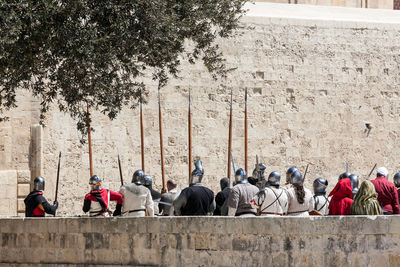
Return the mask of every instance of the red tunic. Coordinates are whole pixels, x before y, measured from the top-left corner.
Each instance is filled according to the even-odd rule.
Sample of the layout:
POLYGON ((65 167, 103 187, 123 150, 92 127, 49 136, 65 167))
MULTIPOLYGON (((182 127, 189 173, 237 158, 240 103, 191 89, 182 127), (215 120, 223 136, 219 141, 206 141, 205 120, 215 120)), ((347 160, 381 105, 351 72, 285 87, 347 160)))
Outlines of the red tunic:
POLYGON ((377 177, 376 179, 371 181, 374 185, 376 191, 378 195, 378 200, 383 210, 395 214, 399 214, 399 202, 397 189, 394 184, 384 177, 377 177))
POLYGON ((350 213, 350 209, 353 202, 352 197, 353 194, 352 191, 350 179, 346 178, 347 179, 343 179, 339 180, 335 187, 328 196, 332 196, 332 198, 329 205, 329 215, 349 215, 350 213))
MULTIPOLYGON (((98 199, 96 197, 96 195, 101 197, 100 202, 102 201, 103 202, 105 207, 104 208, 103 212, 107 211, 109 206, 108 193, 109 192, 105 189, 103 188, 99 190, 93 190, 85 196, 84 203, 83 211, 85 212, 89 211, 91 205, 89 204, 93 201, 98 203, 98 199)), ((123 199, 122 195, 118 193, 111 190, 109 190, 110 197, 110 201, 116 201, 118 205, 119 204, 122 205, 122 201, 123 199)))

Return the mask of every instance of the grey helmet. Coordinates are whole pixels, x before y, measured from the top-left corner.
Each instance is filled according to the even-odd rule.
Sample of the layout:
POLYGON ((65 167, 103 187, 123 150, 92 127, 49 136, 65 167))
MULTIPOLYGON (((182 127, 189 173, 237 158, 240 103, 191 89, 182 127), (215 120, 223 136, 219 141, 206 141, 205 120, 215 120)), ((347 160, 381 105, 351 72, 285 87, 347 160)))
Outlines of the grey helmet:
POLYGON ((44 191, 45 185, 45 181, 43 177, 39 176, 37 176, 34 180, 34 187, 33 187, 35 191, 44 191))
POLYGON ((286 173, 286 184, 290 183, 290 179, 292 175, 295 171, 298 171, 297 167, 293 166, 289 168, 288 169, 286 173))
POLYGON ((400 187, 400 172, 399 172, 395 174, 393 178, 393 181, 396 187, 400 187))
POLYGON ((151 188, 152 186, 152 179, 150 175, 145 174, 144 177, 144 184, 146 187, 151 188))
POLYGON ((248 183, 247 176, 247 174, 245 170, 241 168, 240 168, 236 170, 235 175, 235 180, 236 184, 241 184, 248 183))
POLYGON ((354 196, 358 191, 359 189, 359 180, 358 176, 354 174, 350 174, 349 176, 350 182, 351 180, 351 185, 354 196))
POLYGON ((99 190, 103 187, 101 187, 102 181, 100 177, 96 175, 92 175, 94 176, 90 177, 89 181, 89 185, 90 185, 92 190, 99 190))
POLYGON ((137 185, 142 185, 144 182, 144 178, 145 174, 144 174, 143 170, 139 169, 140 170, 136 170, 133 175, 132 180, 131 182, 136 184, 137 185))
POLYGON ((192 172, 190 182, 189 184, 192 185, 192 184, 201 183, 204 173, 204 171, 201 160, 199 160, 195 162, 195 168, 192 172))
POLYGON ((325 195, 326 193, 326 189, 328 185, 328 181, 324 179, 320 178, 316 178, 313 183, 313 188, 315 196, 316 195, 325 195))
POLYGON ((254 168, 252 175, 252 177, 256 178, 256 180, 260 181, 265 180, 265 176, 264 173, 266 169, 266 165, 262 163, 259 163, 258 166, 258 172, 256 167, 255 170, 254 168))
POLYGON ((299 185, 303 183, 303 178, 301 174, 297 169, 294 173, 293 172, 290 178, 290 184, 299 185))
POLYGON ((268 179, 268 184, 274 186, 279 186, 280 184, 280 179, 281 177, 279 173, 280 172, 274 171, 270 173, 268 179))
POLYGON ((339 180, 343 179, 348 178, 350 177, 350 173, 345 172, 341 174, 340 175, 338 179, 339 180))
POLYGON ((229 187, 230 183, 230 180, 226 177, 222 178, 220 181, 220 186, 222 192, 225 188, 229 187))

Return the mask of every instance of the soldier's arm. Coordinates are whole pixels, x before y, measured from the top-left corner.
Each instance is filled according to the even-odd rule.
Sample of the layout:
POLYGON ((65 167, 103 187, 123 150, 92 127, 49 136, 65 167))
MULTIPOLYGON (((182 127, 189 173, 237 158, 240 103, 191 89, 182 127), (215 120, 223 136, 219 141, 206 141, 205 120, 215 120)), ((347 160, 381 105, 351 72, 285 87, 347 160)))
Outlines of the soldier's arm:
POLYGON ((54 205, 51 205, 42 195, 38 195, 37 198, 38 203, 42 205, 45 212, 49 214, 55 215, 56 210, 58 206, 58 202, 55 201, 54 205))
POLYGON ((154 216, 154 203, 152 199, 152 197, 149 189, 146 197, 146 209, 149 216, 152 217, 154 216))
POLYGON ((86 195, 84 200, 84 204, 82 209, 85 213, 89 211, 90 209, 91 204, 91 200, 89 198, 88 200, 88 195, 86 195))
POLYGON ((237 191, 237 190, 232 189, 229 194, 228 199, 227 205, 228 207, 228 216, 235 216, 238 205, 239 198, 239 194, 237 191))
POLYGON ((179 197, 174 200, 173 203, 173 204, 175 215, 180 216, 181 214, 181 208, 185 206, 187 202, 187 199, 184 192, 182 192, 179 196, 179 197))
POLYGON ((214 197, 213 200, 210 206, 209 207, 208 213, 211 215, 212 215, 216 207, 216 203, 214 197))

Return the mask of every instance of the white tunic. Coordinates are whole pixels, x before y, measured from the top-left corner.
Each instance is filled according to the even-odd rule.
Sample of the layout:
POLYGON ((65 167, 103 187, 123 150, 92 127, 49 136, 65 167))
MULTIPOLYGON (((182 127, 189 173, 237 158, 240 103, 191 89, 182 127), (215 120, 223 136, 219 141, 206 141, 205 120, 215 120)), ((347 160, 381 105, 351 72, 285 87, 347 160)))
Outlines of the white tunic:
POLYGON ((256 208, 260 212, 260 216, 273 216, 286 215, 288 208, 288 198, 286 193, 284 189, 280 188, 276 188, 271 186, 272 187, 266 187, 258 192, 250 202, 253 208, 256 208))
POLYGON ((329 197, 329 198, 324 195, 315 195, 314 198, 314 209, 323 215, 327 215, 329 214, 329 210, 328 208, 330 201, 331 197, 329 197))
POLYGON ((294 216, 309 216, 309 212, 313 210, 314 208, 314 201, 313 196, 310 190, 306 188, 304 188, 305 194, 304 201, 303 205, 299 203, 296 196, 295 187, 294 188, 293 186, 286 190, 286 191, 288 198, 288 211, 287 215, 294 216))
POLYGON ((146 188, 146 187, 142 185, 137 185, 132 183, 127 185, 123 185, 120 189, 119 193, 123 196, 122 216, 137 217, 142 217, 146 215, 146 211, 148 216, 154 216, 154 203, 152 199, 150 190, 146 188))

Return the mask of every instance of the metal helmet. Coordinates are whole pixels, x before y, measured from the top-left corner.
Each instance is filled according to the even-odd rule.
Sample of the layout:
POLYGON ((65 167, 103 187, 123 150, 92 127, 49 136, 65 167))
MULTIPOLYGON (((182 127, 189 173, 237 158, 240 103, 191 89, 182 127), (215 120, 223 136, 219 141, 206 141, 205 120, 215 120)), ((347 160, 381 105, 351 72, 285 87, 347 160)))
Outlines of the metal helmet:
POLYGON ((297 169, 294 173, 293 172, 290 178, 290 184, 298 185, 303 183, 303 178, 301 174, 297 169))
POLYGON ((204 173, 204 169, 203 169, 201 160, 199 160, 195 162, 195 168, 192 172, 191 178, 190 180, 190 184, 192 184, 201 183, 204 173))
POLYGON ((150 175, 145 174, 143 179, 144 181, 144 185, 147 187, 151 188, 152 186, 152 179, 150 175))
POLYGON ((37 191, 44 191, 45 185, 45 181, 43 177, 39 176, 37 176, 34 180, 34 190, 37 191))
POLYGON ((328 185, 328 181, 322 178, 316 178, 313 183, 313 188, 315 196, 316 195, 325 195, 326 193, 326 189, 328 185))
POLYGON ((290 183, 290 179, 292 174, 296 171, 298 171, 297 167, 293 166, 289 168, 288 169, 286 173, 286 183, 290 183))
POLYGON ((279 186, 280 184, 280 180, 281 176, 278 171, 274 171, 270 173, 268 179, 268 184, 274 186, 279 186))
POLYGON ((351 182, 351 185, 352 189, 354 195, 355 194, 358 192, 359 186, 359 180, 358 176, 354 174, 350 174, 349 177, 349 178, 351 182))
POLYGON ((140 170, 136 170, 133 175, 132 180, 131 182, 136 184, 138 185, 142 185, 144 182, 144 178, 145 174, 144 174, 143 170, 139 169, 140 170))
POLYGON ((252 175, 252 177, 256 178, 258 181, 265 180, 265 176, 264 173, 266 169, 266 165, 262 163, 259 163, 257 168, 254 168, 252 175), (257 170, 258 169, 258 172, 257 170))
POLYGON ((350 173, 346 172, 345 172, 341 174, 340 175, 338 179, 339 180, 343 179, 348 178, 350 177, 350 173))
POLYGON ((103 187, 101 187, 102 181, 100 177, 96 175, 92 175, 94 176, 90 177, 89 181, 89 185, 90 185, 92 190, 99 190, 103 187))
POLYGON ((393 181, 396 187, 400 187, 400 172, 399 172, 395 174, 393 178, 393 181))
POLYGON ((241 168, 240 168, 236 170, 235 174, 235 178, 236 184, 242 183, 240 184, 248 183, 247 176, 247 174, 245 170, 241 168))
POLYGON ((220 182, 221 191, 222 191, 226 188, 229 187, 230 183, 230 180, 226 177, 225 177, 221 179, 220 182))

